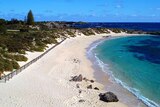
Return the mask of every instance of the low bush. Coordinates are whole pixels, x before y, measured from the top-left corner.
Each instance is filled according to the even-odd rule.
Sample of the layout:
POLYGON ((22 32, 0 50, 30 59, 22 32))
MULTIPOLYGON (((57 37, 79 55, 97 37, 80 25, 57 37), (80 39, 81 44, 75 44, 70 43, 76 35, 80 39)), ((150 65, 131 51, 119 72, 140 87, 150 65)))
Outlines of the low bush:
POLYGON ((29 29, 20 29, 20 32, 29 32, 29 29))
POLYGON ((45 47, 37 46, 33 48, 33 51, 42 52, 44 52, 45 47))
POLYGON ((14 55, 14 60, 19 61, 27 61, 28 59, 28 58, 22 55, 14 55))
POLYGON ((0 33, 6 33, 7 29, 6 26, 2 25, 0 25, 0 33))
POLYGON ((5 71, 13 71, 11 70, 16 69, 20 68, 19 64, 15 61, 13 60, 9 60, 0 56, 0 74, 1 74, 5 71))
POLYGON ((2 74, 4 70, 4 67, 2 59, 0 59, 0 74, 2 74))
POLYGON ((110 30, 115 33, 121 33, 122 31, 122 29, 115 28, 111 28, 110 30))
POLYGON ((27 61, 28 60, 27 57, 26 57, 22 55, 16 55, 5 53, 3 56, 8 59, 19 61, 27 61))
POLYGON ((19 64, 15 61, 10 62, 12 63, 13 69, 19 69, 20 68, 19 64))
POLYGON ((6 59, 5 59, 3 63, 4 69, 4 71, 12 71, 13 70, 13 66, 11 62, 12 61, 10 61, 6 59))
POLYGON ((83 28, 78 30, 80 31, 80 32, 87 36, 94 35, 95 35, 95 33, 93 29, 89 28, 83 28))
POLYGON ((18 53, 21 54, 26 54, 25 50, 18 50, 18 53))
POLYGON ((6 53, 3 55, 3 56, 8 59, 10 59, 14 60, 14 55, 6 53))

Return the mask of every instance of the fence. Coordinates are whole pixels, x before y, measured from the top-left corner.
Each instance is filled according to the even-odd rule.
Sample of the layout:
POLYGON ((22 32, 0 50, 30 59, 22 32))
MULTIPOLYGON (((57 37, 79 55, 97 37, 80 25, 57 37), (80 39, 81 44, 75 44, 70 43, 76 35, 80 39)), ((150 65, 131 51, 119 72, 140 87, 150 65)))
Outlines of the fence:
POLYGON ((50 51, 54 48, 60 44, 67 39, 65 37, 63 40, 52 47, 44 52, 44 53, 32 60, 18 69, 14 71, 13 71, 7 75, 5 75, 0 77, 0 83, 8 81, 16 75, 18 74, 31 65, 37 61, 50 51))

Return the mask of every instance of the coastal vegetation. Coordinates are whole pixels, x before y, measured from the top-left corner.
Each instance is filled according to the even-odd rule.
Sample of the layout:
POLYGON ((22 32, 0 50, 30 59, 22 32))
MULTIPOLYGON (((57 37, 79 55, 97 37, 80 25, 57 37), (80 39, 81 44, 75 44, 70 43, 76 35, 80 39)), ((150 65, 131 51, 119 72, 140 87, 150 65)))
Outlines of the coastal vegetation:
POLYGON ((1 59, 0 68, 4 68, 5 69, 0 69, 1 73, 4 71, 8 70, 12 70, 13 67, 9 67, 10 66, 11 66, 10 60, 15 62, 13 63, 15 66, 16 61, 27 61, 27 59, 24 55, 26 50, 27 51, 36 51, 43 52, 47 46, 47 44, 56 44, 57 42, 56 38, 59 38, 53 34, 52 31, 38 31, 20 32, 14 31, 12 32, 6 32, 5 34, 3 33, 0 34, 0 49, 1 59), (8 67, 11 69, 6 69, 5 67, 8 67), (4 66, 3 63, 6 63, 6 65, 4 66))

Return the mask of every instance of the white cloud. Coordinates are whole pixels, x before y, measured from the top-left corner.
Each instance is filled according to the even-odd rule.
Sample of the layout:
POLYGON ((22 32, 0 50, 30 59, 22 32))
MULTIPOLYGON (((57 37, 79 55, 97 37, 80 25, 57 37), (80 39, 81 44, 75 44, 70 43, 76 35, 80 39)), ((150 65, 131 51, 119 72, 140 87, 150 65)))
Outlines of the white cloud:
POLYGON ((157 15, 153 14, 150 16, 154 17, 157 15))
POLYGON ((158 10, 160 10, 160 7, 157 7, 159 8, 155 8, 158 10))
POLYGON ((121 8, 123 7, 119 4, 115 6, 117 7, 115 8, 121 8))

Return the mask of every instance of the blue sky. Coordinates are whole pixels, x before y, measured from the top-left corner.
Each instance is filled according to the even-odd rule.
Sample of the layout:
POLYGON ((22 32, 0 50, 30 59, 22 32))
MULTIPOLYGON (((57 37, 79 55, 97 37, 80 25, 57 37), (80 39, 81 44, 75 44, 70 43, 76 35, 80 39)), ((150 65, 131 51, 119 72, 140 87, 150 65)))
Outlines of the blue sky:
POLYGON ((160 0, 0 0, 0 18, 4 18, 8 20, 12 18, 22 19, 23 20, 25 16, 30 9, 32 10, 36 21, 48 21, 46 20, 53 21, 79 21, 100 22, 160 22, 160 0))

